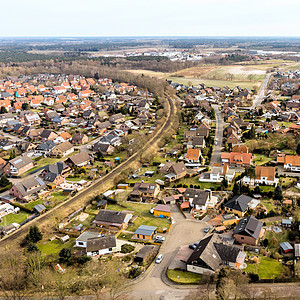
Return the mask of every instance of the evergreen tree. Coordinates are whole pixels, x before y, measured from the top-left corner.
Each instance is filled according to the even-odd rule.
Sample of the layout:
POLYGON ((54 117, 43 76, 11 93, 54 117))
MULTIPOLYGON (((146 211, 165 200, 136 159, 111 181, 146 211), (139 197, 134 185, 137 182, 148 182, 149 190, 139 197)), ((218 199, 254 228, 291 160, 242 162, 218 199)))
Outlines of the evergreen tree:
POLYGON ((1 106, 0 113, 0 114, 4 114, 7 113, 7 109, 3 106, 1 106))
POLYGON ((26 237, 27 242, 37 243, 37 242, 41 240, 43 236, 42 234, 36 225, 32 226, 31 225, 29 232, 26 237))
POLYGON ((71 264, 72 259, 72 255, 71 250, 67 248, 63 248, 59 253, 59 262, 62 263, 71 264))
POLYGON ((278 185, 277 185, 274 192, 274 200, 277 200, 282 201, 283 198, 282 191, 281 187, 278 185))
POLYGON ((241 191, 240 184, 236 182, 235 181, 233 188, 232 193, 233 191, 233 195, 237 195, 241 193, 241 191))
POLYGON ((300 142, 297 146, 296 151, 297 154, 300 155, 300 142))
POLYGON ((35 243, 29 242, 27 245, 27 251, 30 252, 36 252, 40 251, 35 243))
POLYGON ((0 180, 0 187, 5 187, 9 185, 10 183, 11 182, 7 179, 6 175, 2 175, 1 179, 0 180))
POLYGON ((228 186, 228 182, 226 178, 224 176, 224 178, 221 183, 221 186, 226 189, 228 186))

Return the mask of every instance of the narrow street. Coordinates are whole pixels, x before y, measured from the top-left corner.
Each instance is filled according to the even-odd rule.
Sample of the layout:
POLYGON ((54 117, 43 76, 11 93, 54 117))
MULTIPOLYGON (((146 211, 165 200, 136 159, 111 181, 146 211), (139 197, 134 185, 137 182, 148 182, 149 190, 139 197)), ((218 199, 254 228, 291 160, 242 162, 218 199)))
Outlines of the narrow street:
POLYGON ((215 110, 216 122, 215 138, 214 143, 213 150, 210 162, 210 168, 212 168, 215 163, 219 163, 221 162, 220 160, 222 148, 223 135, 223 131, 224 123, 222 115, 218 105, 212 105, 213 109, 215 110))

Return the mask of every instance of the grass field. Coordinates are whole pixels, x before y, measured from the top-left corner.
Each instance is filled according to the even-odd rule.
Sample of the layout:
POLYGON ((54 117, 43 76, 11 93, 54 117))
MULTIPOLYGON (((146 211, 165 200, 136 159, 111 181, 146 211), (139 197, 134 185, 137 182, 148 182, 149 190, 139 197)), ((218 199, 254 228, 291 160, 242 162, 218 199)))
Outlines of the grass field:
POLYGON ((281 233, 275 233, 272 231, 266 231, 264 238, 268 239, 269 243, 267 248, 273 251, 278 251, 280 247, 280 243, 289 241, 288 236, 288 230, 287 232, 286 230, 281 233))
POLYGON ((12 214, 12 213, 7 215, 3 217, 1 223, 0 221, 0 226, 4 226, 8 225, 12 223, 20 223, 26 220, 30 213, 22 211, 21 211, 17 214, 12 214))
POLYGON ((262 256, 259 256, 259 263, 257 264, 247 264, 247 269, 246 267, 245 272, 257 274, 258 275, 260 279, 271 279, 279 277, 283 271, 283 267, 281 263, 271 258, 262 256))
POLYGON ((52 255, 57 256, 62 249, 65 248, 72 249, 75 243, 75 239, 72 239, 71 237, 70 241, 64 244, 61 241, 56 239, 52 241, 48 241, 40 242, 38 245, 39 250, 43 253, 42 254, 48 255, 52 255))
POLYGON ((262 199, 261 202, 261 204, 265 206, 268 211, 274 210, 273 211, 276 209, 276 206, 271 203, 273 202, 269 199, 262 199))
POLYGON ((260 166, 264 165, 273 159, 265 155, 255 154, 255 157, 253 161, 255 162, 255 165, 260 166))
POLYGON ((170 269, 168 270, 167 271, 167 277, 172 281, 179 284, 198 284, 201 279, 201 275, 199 274, 194 273, 185 271, 175 270, 170 269))

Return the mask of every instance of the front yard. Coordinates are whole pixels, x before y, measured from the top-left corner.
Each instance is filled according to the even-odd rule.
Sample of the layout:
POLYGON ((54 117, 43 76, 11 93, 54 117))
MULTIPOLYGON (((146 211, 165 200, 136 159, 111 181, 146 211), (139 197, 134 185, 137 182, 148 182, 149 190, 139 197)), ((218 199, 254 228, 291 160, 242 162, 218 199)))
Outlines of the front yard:
POLYGON ((63 248, 67 248, 72 250, 75 244, 75 239, 71 238, 67 243, 63 243, 59 240, 55 239, 56 240, 49 241, 39 242, 38 247, 42 254, 49 255, 57 256, 59 253, 63 248))
POLYGON ((31 213, 25 212, 21 210, 18 214, 14 214, 12 213, 7 215, 3 217, 0 223, 0 226, 4 226, 8 225, 12 223, 18 223, 18 224, 26 220, 30 214, 31 213))
POLYGON ((167 270, 167 276, 169 279, 175 283, 182 284, 198 284, 201 279, 202 276, 199 274, 194 273, 186 271, 176 270, 172 269, 168 269, 170 270, 167 270))

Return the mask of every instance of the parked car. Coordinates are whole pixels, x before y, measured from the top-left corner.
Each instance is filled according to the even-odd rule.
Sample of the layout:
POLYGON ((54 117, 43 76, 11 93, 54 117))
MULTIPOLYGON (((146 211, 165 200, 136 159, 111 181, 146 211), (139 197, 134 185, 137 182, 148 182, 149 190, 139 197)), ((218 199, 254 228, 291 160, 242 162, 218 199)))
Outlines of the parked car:
POLYGON ((157 236, 156 235, 155 242, 159 242, 162 243, 165 239, 165 237, 161 236, 157 236))
POLYGON ((196 242, 193 244, 197 247, 199 243, 200 242, 196 242))
POLYGON ((210 229, 210 227, 208 225, 204 230, 205 233, 208 233, 210 229))
POLYGON ((155 262, 158 264, 161 263, 162 259, 163 259, 163 255, 161 254, 159 255, 158 255, 155 262))
POLYGON ((189 247, 190 249, 195 250, 196 248, 197 247, 193 244, 190 244, 189 247))

